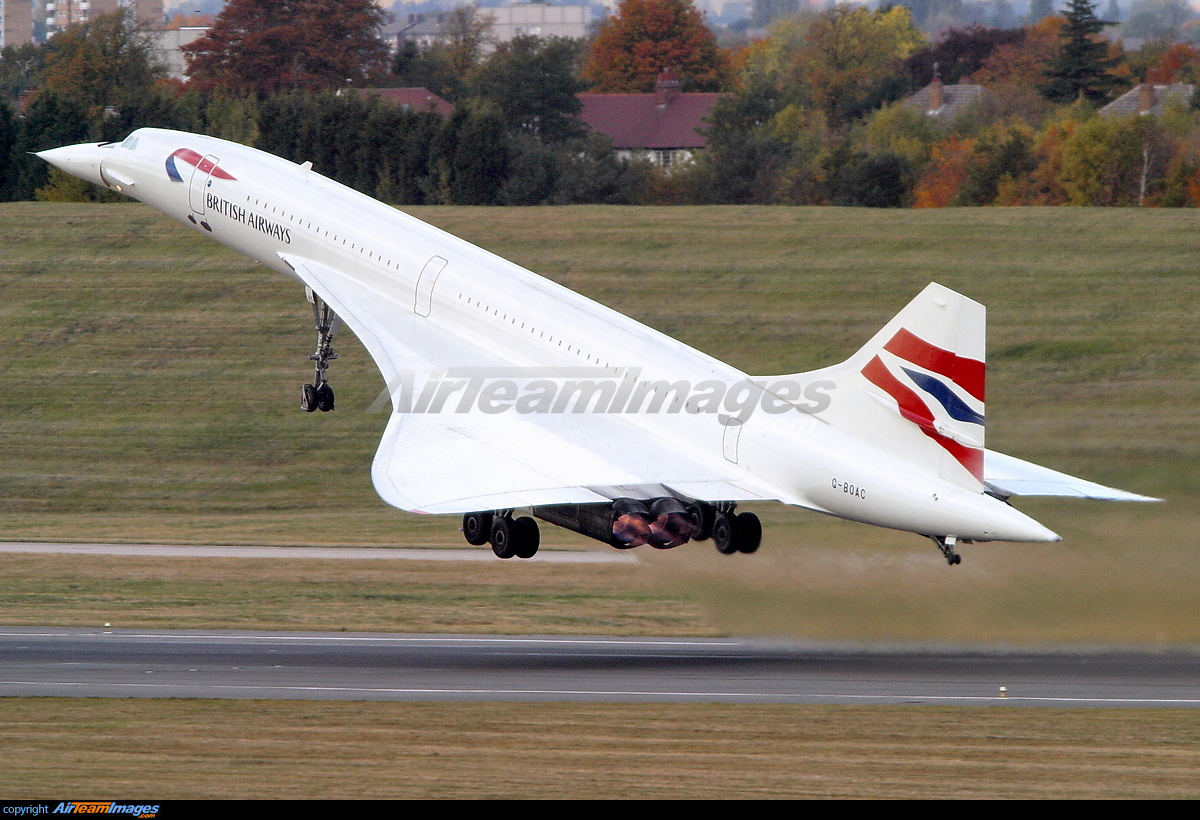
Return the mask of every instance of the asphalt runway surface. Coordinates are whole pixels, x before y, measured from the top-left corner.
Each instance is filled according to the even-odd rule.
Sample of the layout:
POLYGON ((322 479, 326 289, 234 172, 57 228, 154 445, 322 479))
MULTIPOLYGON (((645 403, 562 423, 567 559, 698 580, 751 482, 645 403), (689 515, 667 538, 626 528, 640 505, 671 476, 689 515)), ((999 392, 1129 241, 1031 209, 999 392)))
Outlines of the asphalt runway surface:
POLYGON ((237 631, 109 630, 24 627, 0 629, 0 696, 149 697, 436 701, 538 701, 956 705, 1192 708, 1200 706, 1200 653, 1096 649, 1037 651, 813 645, 716 639, 287 633, 237 631))

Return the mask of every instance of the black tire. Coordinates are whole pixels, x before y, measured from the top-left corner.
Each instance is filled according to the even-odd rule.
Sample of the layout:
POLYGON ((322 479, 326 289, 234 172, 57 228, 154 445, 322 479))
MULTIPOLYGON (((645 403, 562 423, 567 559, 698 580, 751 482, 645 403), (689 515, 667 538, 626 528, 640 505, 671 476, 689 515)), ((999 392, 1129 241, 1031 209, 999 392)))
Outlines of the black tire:
POLYGON ((711 537, 716 510, 711 505, 696 501, 687 508, 694 524, 694 531, 691 538, 696 541, 702 541, 711 537))
POLYGON ((493 520, 493 514, 489 511, 479 512, 468 513, 463 516, 462 531, 467 543, 474 546, 481 546, 490 540, 493 520))
POLYGON ((494 554, 501 559, 508 559, 515 556, 512 528, 512 519, 505 515, 494 517, 490 535, 490 541, 494 554))
POLYGON ((302 389, 301 405, 301 409, 310 413, 314 412, 318 406, 318 402, 316 388, 310 384, 305 384, 302 389))
POLYGON ((538 551, 540 544, 540 531, 537 523, 533 518, 526 516, 512 520, 511 531, 511 536, 514 554, 519 558, 525 559, 532 558, 538 551))
POLYGON ((748 512, 737 514, 734 520, 735 542, 737 551, 746 554, 751 554, 757 551, 761 543, 762 533, 761 522, 755 514, 748 512))
POLYGON ((734 523, 728 515, 718 511, 714 516, 711 537, 718 552, 727 555, 733 554, 737 551, 736 542, 736 534, 734 523))
POLYGON ((334 392, 327 382, 316 388, 316 397, 318 409, 325 413, 334 410, 335 405, 334 402, 335 399, 334 392))

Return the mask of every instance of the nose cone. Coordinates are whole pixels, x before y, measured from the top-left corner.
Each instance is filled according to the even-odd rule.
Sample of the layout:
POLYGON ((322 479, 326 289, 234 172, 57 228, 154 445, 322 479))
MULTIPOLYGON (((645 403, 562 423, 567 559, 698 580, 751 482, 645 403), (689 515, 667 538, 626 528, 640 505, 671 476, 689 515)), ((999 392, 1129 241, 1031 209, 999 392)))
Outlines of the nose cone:
POLYGON ((36 152, 37 156, 69 174, 100 185, 105 185, 100 173, 101 149, 98 143, 86 143, 67 146, 36 152))

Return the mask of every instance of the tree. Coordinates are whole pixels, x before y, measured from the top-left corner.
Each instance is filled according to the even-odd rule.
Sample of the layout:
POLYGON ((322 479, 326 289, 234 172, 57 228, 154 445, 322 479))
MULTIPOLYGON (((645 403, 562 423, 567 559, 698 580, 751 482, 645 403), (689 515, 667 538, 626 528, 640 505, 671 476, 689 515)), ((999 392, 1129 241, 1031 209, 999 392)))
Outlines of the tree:
POLYGON ((583 76, 596 92, 607 93, 622 92, 652 92, 660 71, 671 70, 680 81, 684 91, 718 91, 728 84, 732 76, 727 57, 719 47, 714 34, 704 25, 702 16, 689 0, 622 0, 616 15, 602 24, 583 69, 583 76))
POLYGON ((580 134, 582 130, 576 116, 582 107, 576 95, 582 88, 574 73, 580 52, 579 41, 558 37, 543 39, 530 35, 520 35, 511 41, 500 44, 479 69, 472 84, 473 95, 493 102, 498 106, 510 126, 527 133, 544 142, 557 142, 580 134))
POLYGON ((814 103, 824 110, 830 123, 838 126, 857 118, 879 104, 896 98, 900 94, 888 94, 888 84, 898 84, 900 93, 904 91, 903 79, 896 71, 898 63, 912 55, 922 45, 923 37, 913 25, 910 11, 901 6, 871 11, 862 6, 842 3, 819 14, 811 23, 795 69, 802 81, 810 87, 814 103))
POLYGON ((15 200, 33 199, 35 190, 46 184, 49 178, 49 165, 31 154, 46 149, 88 141, 90 126, 86 108, 74 98, 49 91, 45 91, 38 95, 26 111, 12 157, 13 163, 9 170, 8 195, 15 200))
POLYGON ((475 6, 458 6, 446 15, 441 26, 441 32, 446 40, 446 55, 451 69, 460 82, 465 83, 480 61, 484 46, 490 42, 493 19, 490 15, 480 14, 475 6))
POLYGON ((768 126, 783 107, 777 86, 762 75, 752 75, 744 87, 736 93, 721 96, 710 111, 705 132, 707 146, 699 156, 693 176, 693 194, 698 201, 706 203, 764 203, 772 200, 780 170, 789 158, 791 143, 775 136, 768 126))
POLYGON ((1024 29, 994 29, 976 25, 965 29, 953 29, 943 34, 938 43, 925 45, 905 61, 905 68, 916 88, 925 87, 933 78, 936 70, 937 76, 947 85, 953 84, 979 70, 999 46, 1019 43, 1027 37, 1024 29))
POLYGON ((46 51, 46 46, 27 43, 19 45, 7 45, 0 49, 0 100, 15 104, 21 92, 34 86, 43 67, 46 51))
POLYGON ((41 75, 41 90, 65 95, 86 106, 90 120, 99 121, 109 109, 119 109, 127 105, 143 103, 166 72, 148 38, 136 28, 131 12, 124 10, 101 16, 85 24, 73 26, 51 38, 46 47, 44 68, 41 75))
POLYGON ((203 87, 220 86, 246 92, 271 93, 290 89, 319 90, 343 86, 349 83, 362 83, 385 66, 387 51, 377 32, 387 15, 370 0, 229 0, 209 32, 184 48, 190 81, 203 87))
POLYGON ((392 57, 391 69, 398 85, 404 87, 423 87, 451 102, 456 102, 463 96, 463 84, 453 70, 446 47, 438 43, 422 49, 414 40, 404 40, 392 57))
POLYGON ((1121 62, 1121 57, 1109 56, 1108 41, 1100 37, 1100 32, 1107 23, 1096 16, 1094 6, 1089 0, 1071 0, 1064 14, 1066 22, 1061 33, 1059 50, 1046 69, 1041 91, 1048 98, 1057 102, 1070 102, 1082 96, 1095 105, 1108 100, 1114 91, 1124 86, 1124 81, 1112 72, 1121 62))
POLYGON ((991 87, 1002 84, 1033 88, 1038 86, 1044 79, 1047 67, 1058 51, 1061 38, 1060 34, 1065 23, 1064 18, 1050 15, 1024 28, 1022 38, 1009 43, 999 44, 984 61, 980 67, 970 75, 971 82, 991 87))

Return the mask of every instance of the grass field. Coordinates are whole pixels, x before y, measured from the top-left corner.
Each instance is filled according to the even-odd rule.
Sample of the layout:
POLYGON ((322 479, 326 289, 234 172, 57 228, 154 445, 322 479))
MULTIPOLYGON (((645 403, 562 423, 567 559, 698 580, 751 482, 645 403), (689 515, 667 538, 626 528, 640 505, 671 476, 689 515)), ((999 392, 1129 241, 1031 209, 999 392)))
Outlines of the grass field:
MULTIPOLYGON (((765 545, 754 557, 722 558, 706 544, 642 554, 634 567, 554 567, 534 561, 440 567, 382 562, 374 565, 4 556, 0 622, 10 624, 233 627, 644 634, 775 634, 817 639, 904 639, 1003 643, 1086 642, 1167 645, 1200 643, 1200 343, 1200 233, 1190 210, 956 209, 920 211, 778 208, 569 208, 550 209, 415 209, 415 214, 755 374, 796 372, 847 357, 931 279, 989 306, 989 447, 1168 501, 1151 506, 1027 499, 1016 504, 1065 537, 1060 546, 967 546, 960 567, 949 568, 925 539, 764 505, 765 545)), ((456 519, 408 516, 382 505, 369 485, 368 466, 386 418, 365 412, 383 385, 361 347, 347 334, 333 368, 339 411, 309 416, 296 409, 314 339, 302 289, 141 206, 0 204, 0 345, 5 389, 0 394, 0 536, 8 540, 460 546, 456 519)), ((746 794, 1195 796, 1198 773, 1195 719, 1162 712, 1078 713, 1077 741, 1057 743, 1045 710, 1002 710, 1012 724, 988 743, 941 732, 960 722, 985 740, 1000 713, 926 709, 770 711, 587 707, 599 727, 586 749, 524 746, 519 734, 488 740, 492 795, 678 795, 746 794), (717 727, 825 726, 818 743, 787 734, 764 754, 751 741, 717 754, 690 720, 717 727), (612 735, 630 723, 660 727, 664 744, 634 745, 601 782, 612 735), (842 735, 862 741, 837 753, 825 751, 825 739, 842 735), (521 749, 549 767, 520 769, 521 749), (1110 732, 1137 742, 1104 746, 1110 732)), ((5 749, 30 749, 31 765, 0 775, 0 796, 43 794, 73 785, 121 790, 115 777, 145 755, 130 745, 87 762, 69 750, 70 738, 118 714, 151 737, 165 737, 174 721, 210 721, 232 736, 275 737, 295 749, 315 735, 357 751, 341 761, 305 762, 246 740, 214 752, 211 779, 192 778, 194 748, 166 755, 138 782, 161 794, 265 795, 268 781, 331 796, 346 777, 377 794, 458 795, 437 771, 463 778, 454 743, 383 751, 422 782, 404 790, 394 770, 364 763, 379 735, 350 725, 413 720, 408 706, 150 704, 54 700, 0 703, 5 749), (235 783, 227 792, 184 789, 189 784, 235 783)), ((485 720, 479 707, 445 705, 424 713, 469 728, 485 720)), ((596 548, 569 533, 545 532, 549 547, 596 548)))
POLYGON ((5 751, 0 797, 131 798, 661 798, 797 797, 936 798, 1200 798, 1196 756, 1200 741, 1200 710, 1092 710, 681 705, 364 703, 133 700, 96 702, 32 698, 0 713, 0 741, 5 751))
MULTIPOLYGON (((1054 467, 1169 500, 1155 506, 1028 499, 1017 503, 1066 538, 1060 546, 968 546, 961 567, 947 568, 927 540, 775 506, 764 506, 765 547, 751 559, 719 557, 704 543, 665 553, 640 551, 644 579, 626 611, 644 609, 646 594, 700 614, 677 624, 681 632, 774 632, 816 638, 900 638, 1007 641, 1200 642, 1200 542, 1195 513, 1200 492, 1200 346, 1198 342, 1200 233, 1190 210, 960 209, 916 211, 780 208, 571 208, 550 209, 415 209, 423 217, 754 373, 794 373, 846 357, 931 279, 961 290, 989 307, 989 446, 1054 467)), ((0 344, 5 354, 0 410, 0 516, 6 539, 262 544, 461 545, 456 519, 404 515, 377 500, 367 471, 385 416, 365 412, 383 385, 353 336, 343 337, 333 374, 340 402, 336 413, 308 415, 297 410, 298 386, 312 374, 306 357, 315 342, 300 287, 134 203, 103 206, 24 203, 0 206, 0 344)), ((95 610, 61 606, 60 590, 31 591, 48 568, 5 558, 12 580, 4 610, 9 623, 89 623, 95 610)), ((135 602, 113 614, 141 625, 197 622, 197 607, 147 614, 148 587, 121 580, 156 572, 108 558, 94 566, 113 597, 135 602)), ((418 629, 459 629, 455 613, 423 619, 333 599, 316 621, 360 629, 401 622, 418 629)), ((536 565, 462 567, 462 576, 485 586, 501 572, 555 595, 536 565)), ((249 616, 224 600, 200 621, 269 624, 273 615, 249 616)), ((260 598, 252 582, 215 570, 235 601, 260 598)), ((597 549, 573 534, 547 528, 548 544, 597 549)), ((380 585, 406 586, 406 569, 374 567, 380 585)), ((299 593, 280 627, 311 621, 299 593)), ((513 618, 481 618, 474 629, 512 630, 513 618)), ((203 562, 192 562, 189 583, 207 584, 203 562)), ((50 559, 76 573, 78 559, 50 559)))

